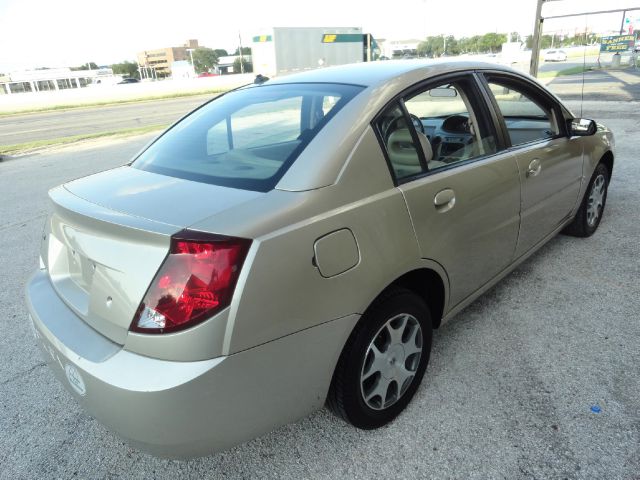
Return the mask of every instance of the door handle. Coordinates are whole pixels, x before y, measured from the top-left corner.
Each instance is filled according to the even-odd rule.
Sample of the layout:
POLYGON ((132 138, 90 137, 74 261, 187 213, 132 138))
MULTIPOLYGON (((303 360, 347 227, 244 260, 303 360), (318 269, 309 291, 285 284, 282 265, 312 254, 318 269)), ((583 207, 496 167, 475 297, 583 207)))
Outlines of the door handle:
POLYGON ((541 163, 539 159, 535 159, 530 162, 530 163, 527 169, 526 174, 527 177, 534 177, 538 175, 541 171, 542 167, 541 163))
POLYGON ((447 212, 453 208, 455 204, 455 192, 451 189, 447 188, 437 193, 434 198, 434 205, 437 211, 441 213, 447 212))

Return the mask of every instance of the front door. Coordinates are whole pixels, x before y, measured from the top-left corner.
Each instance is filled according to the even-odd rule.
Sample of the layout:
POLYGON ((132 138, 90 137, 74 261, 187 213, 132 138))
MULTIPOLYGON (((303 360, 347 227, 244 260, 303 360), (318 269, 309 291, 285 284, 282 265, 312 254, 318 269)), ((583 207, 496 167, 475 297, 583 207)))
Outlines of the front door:
POLYGON ((582 179, 582 147, 578 138, 571 139, 566 136, 564 122, 561 109, 554 100, 538 93, 523 84, 514 83, 503 77, 488 77, 488 84, 498 109, 502 115, 510 143, 512 152, 516 155, 522 189, 521 194, 521 224, 516 253, 517 258, 536 245, 568 219, 577 201, 582 179))

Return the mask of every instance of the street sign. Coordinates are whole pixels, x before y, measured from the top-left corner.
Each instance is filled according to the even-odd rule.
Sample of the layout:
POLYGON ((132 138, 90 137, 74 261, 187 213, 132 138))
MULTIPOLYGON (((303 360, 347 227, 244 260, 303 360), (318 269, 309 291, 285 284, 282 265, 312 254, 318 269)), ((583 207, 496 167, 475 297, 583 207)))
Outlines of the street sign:
POLYGON ((604 36, 601 38, 600 49, 601 52, 622 52, 626 51, 633 50, 635 43, 635 39, 636 35, 616 35, 614 36, 604 36))

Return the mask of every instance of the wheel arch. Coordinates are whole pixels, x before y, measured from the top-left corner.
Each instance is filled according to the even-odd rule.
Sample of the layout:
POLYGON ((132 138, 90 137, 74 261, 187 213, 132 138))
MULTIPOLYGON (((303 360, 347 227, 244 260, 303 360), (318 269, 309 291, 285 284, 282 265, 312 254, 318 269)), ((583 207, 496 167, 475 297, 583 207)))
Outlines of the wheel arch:
POLYGON ((389 290, 395 288, 404 288, 414 293, 422 299, 428 306, 432 319, 433 328, 436 329, 440 326, 446 308, 448 296, 448 281, 445 272, 438 266, 434 268, 426 266, 408 271, 397 278, 384 287, 368 306, 372 305, 389 290))
POLYGON ((603 163, 607 168, 609 175, 609 179, 611 179, 613 171, 614 160, 614 156, 612 151, 608 149, 602 156, 599 162, 599 163, 603 163))

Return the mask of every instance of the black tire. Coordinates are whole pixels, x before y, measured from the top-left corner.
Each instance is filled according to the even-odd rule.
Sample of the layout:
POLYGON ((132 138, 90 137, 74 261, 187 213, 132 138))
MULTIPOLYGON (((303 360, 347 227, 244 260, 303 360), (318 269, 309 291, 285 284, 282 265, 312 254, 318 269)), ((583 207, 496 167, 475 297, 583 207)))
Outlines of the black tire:
POLYGON ((609 181, 609 172, 607 167, 602 162, 596 166, 594 173, 591 178, 580 206, 573 220, 562 232, 566 234, 578 237, 589 237, 597 230, 603 215, 607 197, 609 181), (594 191, 594 185, 598 182, 600 177, 604 178, 602 201, 602 205, 595 219, 590 217, 589 208, 590 197, 594 191))
POLYGON ((411 400, 420 384, 429 360, 432 340, 432 323, 429 309, 423 300, 411 291, 400 288, 393 288, 382 294, 367 310, 350 336, 342 352, 335 370, 327 400, 327 405, 334 413, 358 428, 367 429, 379 428, 393 420, 406 406, 411 400), (414 372, 413 376, 408 376, 401 387, 398 380, 382 377, 382 370, 363 381, 365 362, 369 363, 368 369, 372 369, 371 360, 374 353, 369 350, 373 342, 384 341, 385 334, 391 340, 389 333, 395 324, 399 326, 396 331, 404 342, 398 350, 398 344, 390 341, 383 355, 390 357, 385 372, 392 376, 396 368, 414 372), (372 408, 371 404, 379 401, 377 396, 367 400, 364 395, 365 387, 375 383, 387 385, 385 397, 390 393, 388 406, 384 405, 384 400, 381 396, 378 408, 372 408), (405 352, 412 348, 411 343, 417 348, 420 343, 421 352, 405 356, 405 352), (394 350, 400 352, 397 359, 394 350), (396 392, 395 401, 393 397, 394 387, 396 392))

